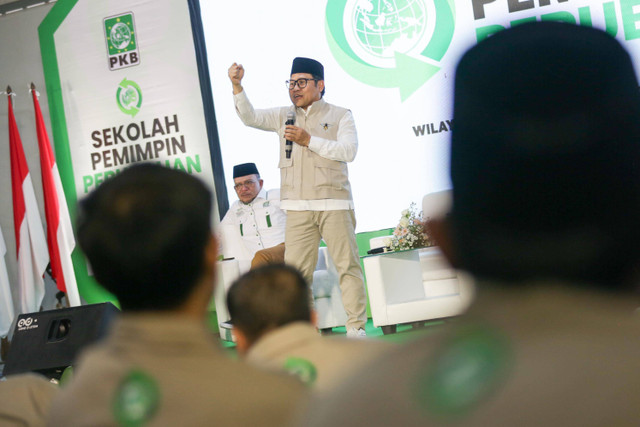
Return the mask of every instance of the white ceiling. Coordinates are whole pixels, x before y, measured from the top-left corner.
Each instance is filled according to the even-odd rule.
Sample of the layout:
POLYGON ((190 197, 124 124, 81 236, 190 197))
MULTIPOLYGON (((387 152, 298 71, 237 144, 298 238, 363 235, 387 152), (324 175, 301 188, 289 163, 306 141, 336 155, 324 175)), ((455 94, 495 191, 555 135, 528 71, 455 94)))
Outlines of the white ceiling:
POLYGON ((3 15, 7 12, 23 9, 29 7, 33 7, 47 3, 52 3, 57 0, 0 0, 0 15, 3 15))

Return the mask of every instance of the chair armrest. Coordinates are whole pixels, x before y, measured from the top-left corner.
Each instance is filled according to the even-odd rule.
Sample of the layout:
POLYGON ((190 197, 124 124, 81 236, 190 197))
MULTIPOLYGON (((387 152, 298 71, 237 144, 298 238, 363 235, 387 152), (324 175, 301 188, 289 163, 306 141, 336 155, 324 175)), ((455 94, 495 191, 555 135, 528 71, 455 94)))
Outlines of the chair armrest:
POLYGON ((226 303, 226 298, 227 292, 234 280, 239 277, 240 273, 239 267, 240 265, 239 261, 235 259, 231 259, 218 262, 217 267, 216 284, 214 288, 214 294, 215 308, 218 321, 218 324, 228 321, 230 318, 226 303))

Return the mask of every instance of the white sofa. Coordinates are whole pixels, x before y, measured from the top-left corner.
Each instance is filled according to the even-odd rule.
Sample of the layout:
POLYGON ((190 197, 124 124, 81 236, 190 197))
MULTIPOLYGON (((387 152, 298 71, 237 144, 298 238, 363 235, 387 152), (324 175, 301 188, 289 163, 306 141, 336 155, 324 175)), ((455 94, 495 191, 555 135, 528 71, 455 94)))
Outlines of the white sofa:
POLYGON ((474 292, 472 281, 465 275, 450 268, 437 246, 412 251, 392 252, 369 256, 363 259, 371 312, 374 326, 382 328, 384 333, 394 333, 398 324, 410 323, 415 324, 429 320, 451 317, 463 313, 471 303, 474 292))
MULTIPOLYGON (((415 250, 398 252, 388 252, 365 257, 363 261, 368 289, 371 312, 374 326, 382 328, 384 333, 395 332, 397 325, 409 323, 419 325, 428 320, 445 318, 462 314, 471 303, 474 295, 474 286, 471 277, 459 271, 452 269, 437 246, 415 250)), ((423 212, 425 218, 436 218, 448 213, 450 202, 450 191, 427 194, 423 199, 423 212)), ((370 239, 371 249, 385 246, 386 236, 370 239)))

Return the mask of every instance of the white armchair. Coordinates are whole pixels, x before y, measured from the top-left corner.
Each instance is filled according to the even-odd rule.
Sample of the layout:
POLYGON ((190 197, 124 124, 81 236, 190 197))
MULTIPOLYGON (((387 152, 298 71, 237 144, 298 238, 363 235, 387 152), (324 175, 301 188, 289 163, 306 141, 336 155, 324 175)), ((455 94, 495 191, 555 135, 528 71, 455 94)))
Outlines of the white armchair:
POLYGON ((228 341, 234 341, 232 335, 231 330, 226 324, 231 318, 229 314, 226 302, 226 296, 228 291, 234 280, 240 276, 240 264, 238 260, 234 259, 227 259, 217 263, 216 285, 214 289, 214 299, 208 309, 215 310, 218 323, 219 332, 221 339, 228 341))
POLYGON ((389 252, 363 258, 371 311, 374 326, 382 328, 384 333, 394 333, 398 324, 422 322, 427 320, 451 317, 463 313, 471 302, 474 293, 471 280, 466 276, 451 269, 437 247, 430 247, 417 250, 397 252, 389 252))
POLYGON ((318 263, 314 272, 313 279, 312 292, 314 300, 314 304, 317 315, 317 327, 324 332, 328 332, 331 328, 336 327, 345 326, 347 319, 347 315, 343 307, 341 290, 339 284, 339 275, 326 247, 319 247, 318 263))
MULTIPOLYGON (((383 253, 366 257, 363 259, 373 324, 377 327, 382 327, 384 333, 392 333, 396 331, 396 325, 405 323, 420 324, 427 320, 451 317, 463 313, 471 303, 474 293, 474 288, 471 278, 461 272, 452 270, 437 246, 415 250, 383 253)), ((423 211, 426 217, 434 218, 448 211, 449 192, 440 192, 427 195, 423 200, 423 211)), ((384 237, 371 239, 371 248, 383 246, 384 237)))

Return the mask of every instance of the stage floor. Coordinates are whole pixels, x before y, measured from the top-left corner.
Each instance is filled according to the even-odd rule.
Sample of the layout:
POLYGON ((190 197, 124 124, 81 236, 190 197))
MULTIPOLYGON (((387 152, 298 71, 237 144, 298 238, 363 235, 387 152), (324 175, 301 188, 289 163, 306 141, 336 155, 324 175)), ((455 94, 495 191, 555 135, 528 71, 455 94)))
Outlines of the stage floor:
MULTIPOLYGON (((365 329, 367 333, 367 339, 378 340, 401 343, 406 342, 437 331, 444 321, 432 321, 426 322, 422 325, 398 325, 396 333, 392 334, 384 335, 381 328, 374 327, 372 320, 369 318, 366 324, 365 329)), ((209 326, 216 337, 231 357, 237 357, 235 350, 235 343, 223 340, 219 338, 216 312, 211 312, 209 318, 209 326)), ((333 328, 332 336, 346 336, 346 329, 343 327, 333 328)), ((2 371, 4 368, 4 363, 0 360, 0 378, 2 378, 2 371)))

